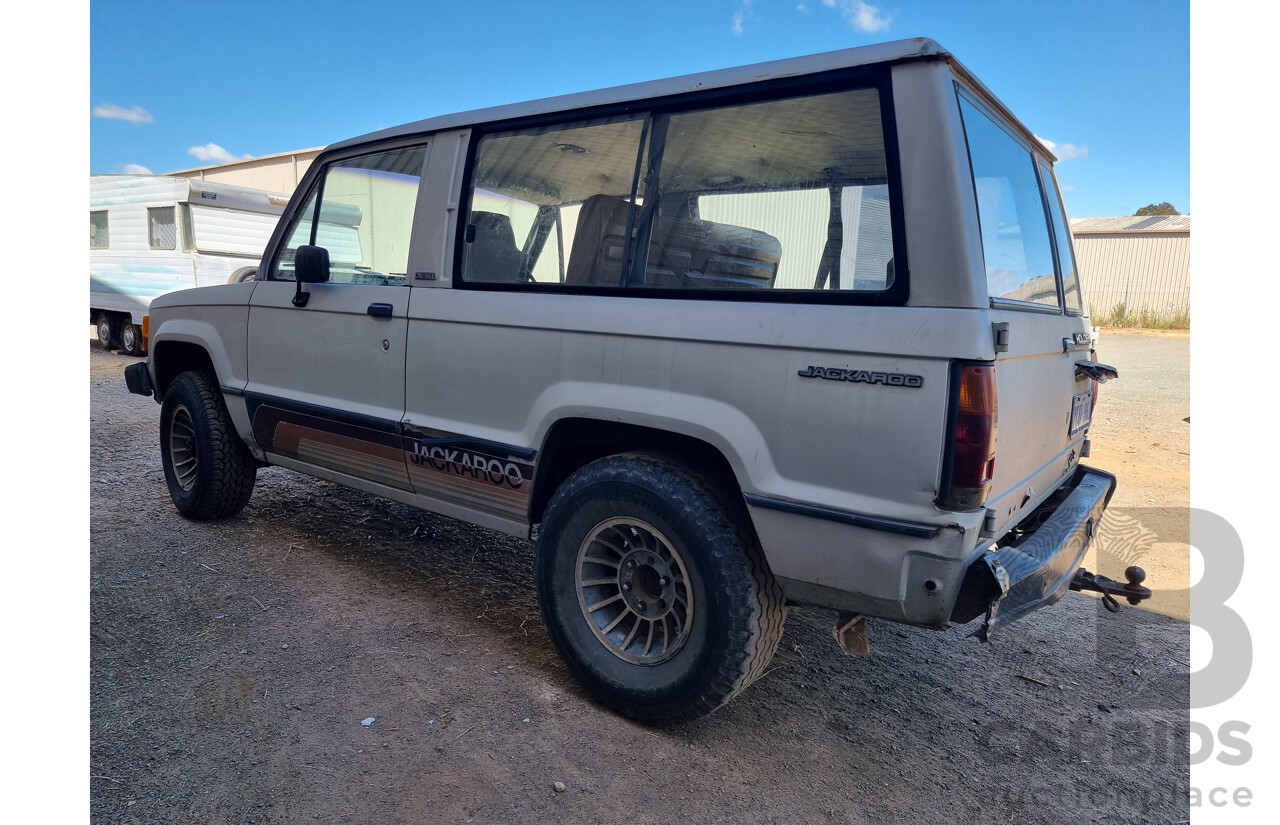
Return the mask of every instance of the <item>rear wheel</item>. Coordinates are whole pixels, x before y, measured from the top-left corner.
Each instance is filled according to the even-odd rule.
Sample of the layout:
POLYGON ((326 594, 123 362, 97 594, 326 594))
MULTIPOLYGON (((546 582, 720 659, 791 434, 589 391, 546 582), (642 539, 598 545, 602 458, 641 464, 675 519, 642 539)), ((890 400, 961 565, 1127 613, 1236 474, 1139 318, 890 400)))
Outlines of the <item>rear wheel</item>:
POLYGON ((219 389, 211 374, 204 372, 184 372, 177 376, 166 391, 162 405, 160 433, 163 469, 172 500, 181 514, 194 519, 207 520, 229 517, 239 512, 250 499, 256 475, 256 462, 233 428, 219 389))
POLYGON ((96 322, 97 339, 100 346, 109 350, 113 348, 117 343, 117 320, 111 313, 100 313, 96 322))
POLYGON ((551 639, 574 673, 606 704, 621 713, 648 723, 677 723, 712 713, 761 675, 776 650, 785 617, 783 594, 769 571, 743 506, 706 476, 667 457, 636 453, 600 459, 576 471, 551 498, 541 528, 535 565, 540 603, 551 639))
POLYGON ((122 353, 131 356, 139 356, 143 354, 141 330, 138 326, 132 323, 131 319, 127 319, 121 323, 119 330, 119 340, 122 353))

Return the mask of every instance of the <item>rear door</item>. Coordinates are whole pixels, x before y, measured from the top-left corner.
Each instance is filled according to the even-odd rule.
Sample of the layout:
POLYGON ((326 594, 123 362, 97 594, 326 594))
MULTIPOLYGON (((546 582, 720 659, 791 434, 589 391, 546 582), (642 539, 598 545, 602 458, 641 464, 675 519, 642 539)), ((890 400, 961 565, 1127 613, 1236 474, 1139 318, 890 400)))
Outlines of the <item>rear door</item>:
POLYGON ((1092 411, 1092 383, 1077 373, 1076 363, 1091 360, 1091 339, 1073 259, 1065 215, 1049 163, 1023 136, 964 90, 959 97, 969 151, 980 223, 993 331, 997 337, 996 380, 998 407, 996 460, 988 509, 987 532, 998 534, 1036 506, 1067 478, 1078 462, 1092 411))

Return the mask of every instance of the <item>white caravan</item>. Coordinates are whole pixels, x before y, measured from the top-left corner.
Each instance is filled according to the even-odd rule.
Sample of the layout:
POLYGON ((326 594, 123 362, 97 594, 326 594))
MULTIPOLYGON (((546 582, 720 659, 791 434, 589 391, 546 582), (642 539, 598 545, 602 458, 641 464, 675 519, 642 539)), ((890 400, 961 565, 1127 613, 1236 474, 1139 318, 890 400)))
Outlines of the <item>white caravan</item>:
POLYGON ((140 325, 153 298, 178 289, 240 281, 254 274, 265 246, 289 198, 288 194, 188 178, 146 175, 90 175, 90 319, 104 348, 119 346, 125 354, 140 355, 145 346, 140 325))

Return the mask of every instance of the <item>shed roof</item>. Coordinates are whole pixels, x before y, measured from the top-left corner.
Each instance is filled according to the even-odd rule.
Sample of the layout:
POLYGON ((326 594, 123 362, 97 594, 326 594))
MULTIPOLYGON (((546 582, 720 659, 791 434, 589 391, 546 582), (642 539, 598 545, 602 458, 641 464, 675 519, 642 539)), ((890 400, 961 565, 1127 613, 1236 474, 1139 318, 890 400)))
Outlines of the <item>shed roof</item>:
POLYGON ((1139 216, 1084 218, 1070 219, 1072 235, 1089 234, 1169 233, 1190 233, 1190 215, 1176 215, 1174 216, 1139 216))

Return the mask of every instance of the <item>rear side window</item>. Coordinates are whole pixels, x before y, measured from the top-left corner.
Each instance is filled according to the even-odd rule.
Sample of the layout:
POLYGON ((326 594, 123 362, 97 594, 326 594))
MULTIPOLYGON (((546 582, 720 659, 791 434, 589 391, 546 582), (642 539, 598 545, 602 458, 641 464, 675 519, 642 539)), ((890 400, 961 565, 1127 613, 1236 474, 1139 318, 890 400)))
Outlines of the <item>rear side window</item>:
POLYGON ((109 220, 107 211, 90 211, 90 249, 104 249, 109 248, 109 220))
POLYGON ((634 193, 637 163, 647 123, 643 116, 621 116, 485 135, 478 144, 472 174, 473 188, 463 250, 463 278, 470 282, 505 283, 562 283, 599 286, 619 286, 634 193))
POLYGON ((631 286, 692 289, 752 289, 884 291, 895 281, 886 156, 877 90, 859 90, 679 113, 656 119, 654 143, 663 149, 651 163, 642 226, 650 232, 646 272, 631 271, 631 286))
POLYGON ((150 248, 158 250, 172 250, 176 249, 177 232, 174 207, 168 207, 148 208, 148 235, 150 248))
POLYGON ((1083 314, 1084 310, 1082 294, 1078 272, 1075 264, 1067 221, 1061 198, 1051 169, 1043 163, 1039 164, 1043 186, 1048 202, 1054 232, 1055 244, 1066 307, 1070 314, 1083 314))
POLYGON ((893 202, 879 89, 875 87, 696 109, 652 111, 481 135, 471 165, 470 209, 462 237, 460 271, 462 282, 644 290, 679 290, 706 295, 867 294, 883 297, 903 279, 895 273, 893 202))
POLYGON ((1052 244, 1036 163, 1029 149, 962 94, 960 100, 976 195, 989 296, 996 301, 1060 307, 1052 244))

